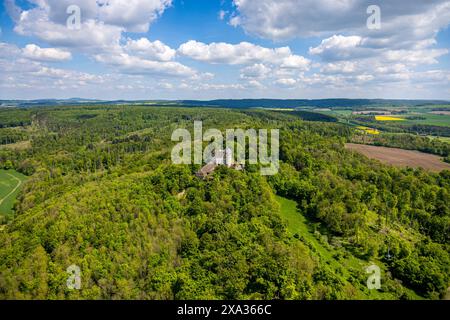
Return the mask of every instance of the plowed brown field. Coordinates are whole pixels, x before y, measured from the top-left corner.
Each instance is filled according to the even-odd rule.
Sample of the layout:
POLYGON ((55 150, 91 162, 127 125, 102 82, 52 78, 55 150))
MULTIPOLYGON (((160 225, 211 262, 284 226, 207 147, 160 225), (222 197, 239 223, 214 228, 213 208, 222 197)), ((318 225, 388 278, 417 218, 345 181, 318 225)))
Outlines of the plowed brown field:
POLYGON ((383 163, 390 164, 399 167, 411 167, 415 168, 420 167, 427 170, 438 172, 445 169, 450 170, 450 164, 443 162, 440 157, 435 155, 424 153, 418 151, 406 150, 395 148, 380 147, 376 146, 349 143, 344 146, 348 149, 356 151, 370 158, 379 160, 383 163))

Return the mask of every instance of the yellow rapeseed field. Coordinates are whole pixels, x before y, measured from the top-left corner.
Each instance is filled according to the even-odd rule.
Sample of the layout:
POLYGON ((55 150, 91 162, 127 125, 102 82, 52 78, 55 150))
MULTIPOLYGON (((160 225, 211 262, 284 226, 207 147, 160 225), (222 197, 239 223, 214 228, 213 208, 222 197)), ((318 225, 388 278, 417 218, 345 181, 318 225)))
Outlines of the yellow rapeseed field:
POLYGON ((404 121, 405 119, 397 117, 387 116, 375 116, 375 119, 378 121, 404 121))
POLYGON ((378 135, 380 134, 380 131, 376 129, 371 128, 362 126, 359 126, 356 128, 364 131, 369 134, 378 135))

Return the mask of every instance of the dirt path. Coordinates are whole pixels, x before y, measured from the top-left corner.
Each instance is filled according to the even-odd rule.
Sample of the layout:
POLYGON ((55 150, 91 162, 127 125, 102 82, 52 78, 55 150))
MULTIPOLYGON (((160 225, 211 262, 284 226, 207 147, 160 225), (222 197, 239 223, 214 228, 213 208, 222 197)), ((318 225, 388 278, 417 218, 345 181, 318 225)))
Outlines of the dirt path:
POLYGON ((17 181, 18 181, 18 183, 15 188, 2 199, 0 201, 0 205, 11 195, 21 186, 22 182, 21 180, 14 176, 8 173, 5 173, 8 175, 17 181))

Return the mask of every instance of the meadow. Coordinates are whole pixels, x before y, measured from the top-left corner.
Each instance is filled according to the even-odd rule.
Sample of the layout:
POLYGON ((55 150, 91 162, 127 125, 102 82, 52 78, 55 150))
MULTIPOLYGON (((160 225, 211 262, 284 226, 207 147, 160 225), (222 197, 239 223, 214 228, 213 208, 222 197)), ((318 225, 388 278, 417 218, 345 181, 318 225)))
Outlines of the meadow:
POLYGON ((22 184, 26 181, 26 176, 14 170, 0 170, 0 217, 2 216, 8 219, 12 218, 13 214, 13 207, 17 197, 20 192, 22 184))

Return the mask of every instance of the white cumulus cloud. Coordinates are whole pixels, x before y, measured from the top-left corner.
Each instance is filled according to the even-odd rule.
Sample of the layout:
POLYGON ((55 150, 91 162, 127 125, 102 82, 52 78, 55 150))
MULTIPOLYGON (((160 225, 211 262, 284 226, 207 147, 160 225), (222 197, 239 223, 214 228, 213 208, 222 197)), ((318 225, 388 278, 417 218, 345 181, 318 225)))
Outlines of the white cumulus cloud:
POLYGON ((150 60, 167 61, 173 60, 176 54, 176 50, 173 49, 158 40, 152 42, 146 38, 141 38, 137 40, 128 39, 128 40, 124 48, 128 52, 136 54, 142 57, 150 60))
POLYGON ((288 68, 304 69, 305 70, 309 68, 310 62, 309 60, 301 56, 294 55, 289 47, 269 48, 260 46, 247 42, 243 42, 236 44, 231 44, 222 42, 207 44, 192 40, 181 45, 178 50, 179 53, 195 60, 211 63, 220 63, 233 65, 262 63, 273 64, 288 68))
POLYGON ((56 61, 63 61, 70 60, 72 57, 71 52, 56 48, 42 48, 34 44, 29 44, 24 47, 22 51, 24 57, 32 60, 43 61, 49 61, 47 62, 56 61))

